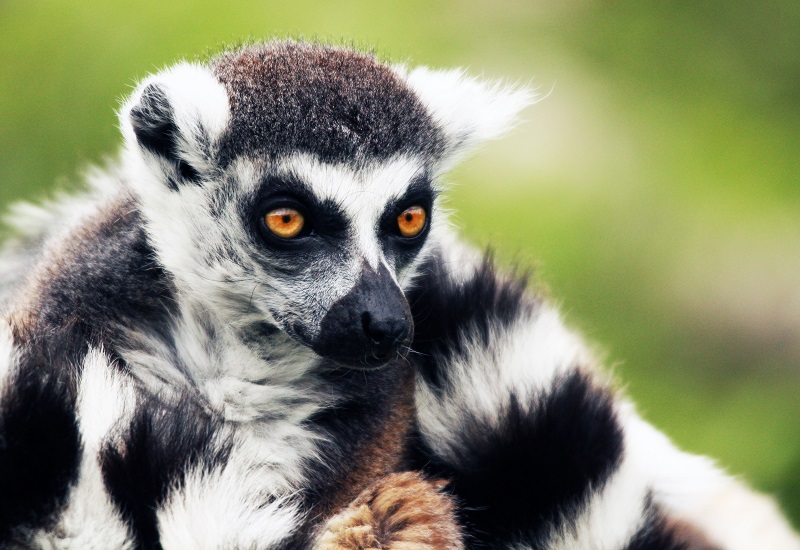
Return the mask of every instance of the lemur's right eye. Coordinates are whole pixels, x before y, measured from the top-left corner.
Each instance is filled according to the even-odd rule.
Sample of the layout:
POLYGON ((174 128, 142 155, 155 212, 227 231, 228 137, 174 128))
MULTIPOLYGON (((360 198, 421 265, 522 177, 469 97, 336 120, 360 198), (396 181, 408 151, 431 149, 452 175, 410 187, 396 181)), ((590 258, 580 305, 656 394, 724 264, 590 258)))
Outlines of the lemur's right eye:
POLYGON ((305 223, 305 218, 299 211, 293 208, 285 207, 281 207, 270 211, 264 217, 264 222, 267 228, 275 235, 283 239, 291 239, 299 235, 303 230, 305 223))

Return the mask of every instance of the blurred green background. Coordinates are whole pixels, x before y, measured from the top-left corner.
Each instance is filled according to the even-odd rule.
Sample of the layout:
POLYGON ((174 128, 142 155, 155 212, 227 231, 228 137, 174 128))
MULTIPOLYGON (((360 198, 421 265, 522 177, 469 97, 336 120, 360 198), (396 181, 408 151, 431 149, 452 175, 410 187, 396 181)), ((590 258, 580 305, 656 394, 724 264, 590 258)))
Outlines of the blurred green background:
POLYGON ((716 457, 723 466, 778 497, 797 526, 800 521, 800 139, 800 1, 713 0, 700 3, 649 0, 512 2, 467 1, 181 2, 60 0, 0 0, 0 207, 14 200, 40 198, 56 187, 74 186, 83 167, 112 155, 120 144, 114 111, 137 78, 177 60, 238 38, 301 35, 374 46, 381 55, 437 67, 465 66, 471 73, 534 85, 543 99, 524 112, 524 122, 503 140, 490 144, 452 174, 451 204, 464 233, 477 244, 491 243, 506 260, 537 266, 537 276, 570 319, 598 348, 648 418, 686 449, 716 457))

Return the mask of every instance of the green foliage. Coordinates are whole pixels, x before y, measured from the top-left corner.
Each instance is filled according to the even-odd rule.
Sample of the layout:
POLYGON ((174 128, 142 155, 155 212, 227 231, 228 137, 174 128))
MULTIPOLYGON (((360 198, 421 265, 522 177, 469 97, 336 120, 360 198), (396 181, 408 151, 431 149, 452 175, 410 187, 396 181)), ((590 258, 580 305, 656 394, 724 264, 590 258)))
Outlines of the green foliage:
POLYGON ((455 220, 476 243, 492 243, 507 260, 538 267, 537 277, 564 306, 570 320, 597 343, 646 416, 688 450, 709 454, 759 488, 777 494, 796 522, 800 522, 800 327, 800 195, 798 188, 800 169, 800 4, 787 0, 764 4, 749 0, 684 3, 632 0, 613 3, 489 1, 325 2, 191 2, 14 0, 0 3, 0 203, 43 196, 63 177, 78 181, 80 168, 113 153, 120 143, 114 111, 137 79, 182 57, 204 59, 228 45, 274 37, 298 36, 374 47, 380 57, 435 66, 465 66, 473 73, 532 83, 545 98, 525 112, 525 121, 506 140, 491 144, 451 175, 455 220))

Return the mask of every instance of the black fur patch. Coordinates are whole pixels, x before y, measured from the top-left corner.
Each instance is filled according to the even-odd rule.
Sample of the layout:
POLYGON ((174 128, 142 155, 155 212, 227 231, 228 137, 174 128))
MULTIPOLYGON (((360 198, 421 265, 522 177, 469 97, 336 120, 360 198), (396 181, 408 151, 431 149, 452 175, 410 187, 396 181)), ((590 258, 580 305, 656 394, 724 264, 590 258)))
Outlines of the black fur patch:
POLYGON ((14 535, 13 530, 18 527, 33 529, 47 526, 49 520, 65 505, 71 485, 77 480, 81 451, 81 445, 68 371, 23 361, 18 372, 12 374, 0 396, 0 547, 14 535))
POLYGON ((523 278, 500 277, 496 272, 491 255, 487 254, 482 264, 467 282, 455 283, 447 271, 447 266, 437 257, 431 258, 421 269, 413 289, 407 292, 415 327, 415 336, 412 349, 417 352, 414 356, 429 384, 439 387, 443 374, 441 370, 455 357, 466 353, 464 335, 465 331, 485 345, 490 344, 491 328, 507 328, 523 313, 532 309, 536 305, 526 293, 526 284, 523 278))
MULTIPOLYGON (((199 173, 179 156, 178 143, 179 131, 175 122, 173 110, 166 95, 161 87, 156 84, 150 84, 144 90, 138 103, 130 112, 130 118, 137 140, 141 146, 173 163, 178 173, 183 180, 197 182, 200 178, 199 173)), ((173 178, 168 178, 168 184, 172 190, 177 190, 178 182, 173 178)))
POLYGON ((523 405, 515 395, 510 395, 507 405, 496 413, 500 422, 495 425, 482 418, 466 414, 462 422, 462 431, 451 436, 458 440, 462 458, 457 464, 445 463, 420 440, 414 452, 413 464, 436 476, 452 480, 451 487, 460 502, 462 519, 475 548, 495 547, 521 540, 535 547, 544 543, 551 529, 567 525, 573 520, 592 490, 600 490, 619 464, 623 450, 623 434, 612 407, 612 396, 577 372, 554 382, 552 393, 538 397, 535 403, 523 405))
POLYGON ((163 503, 171 490, 179 490, 185 481, 186 472, 201 463, 204 471, 212 471, 226 463, 232 449, 231 439, 221 435, 222 421, 210 415, 194 403, 191 396, 165 404, 152 397, 143 399, 138 405, 135 418, 122 437, 122 445, 117 445, 115 437, 106 443, 100 454, 104 480, 112 499, 135 536, 138 548, 160 548, 156 516, 157 507, 163 503))
MULTIPOLYGON (((452 489, 461 503, 462 518, 475 547, 494 547, 520 540, 541 545, 552 527, 569 523, 591 491, 600 489, 620 462, 623 446, 623 434, 613 409, 613 396, 576 370, 554 382, 551 392, 535 397, 533 403, 520 403, 518 395, 511 393, 504 407, 497 411, 498 424, 466 412, 459 432, 450 434, 461 450, 459 463, 447 463, 433 453, 423 440, 418 440, 411 452, 411 465, 452 481, 452 489)), ((507 328, 523 315, 534 314, 537 303, 525 293, 523 280, 499 276, 495 271, 491 257, 487 257, 472 276, 463 282, 454 282, 439 258, 431 260, 408 295, 417 328, 411 357, 419 366, 426 382, 441 395, 445 395, 449 380, 448 364, 468 353, 465 343, 470 341, 490 347, 493 330, 507 328)))
POLYGON ((73 237, 60 257, 50 259, 46 276, 48 283, 37 296, 30 332, 44 358, 66 356, 78 364, 90 345, 103 347, 111 352, 126 339, 124 326, 143 326, 168 340, 174 301, 174 291, 171 280, 155 259, 155 253, 147 240, 136 204, 131 199, 121 202, 99 216, 73 237))
POLYGON ((168 159, 174 159, 174 153, 178 136, 178 130, 174 120, 174 115, 166 94, 160 86, 155 84, 150 84, 143 91, 138 104, 130 111, 130 116, 135 135, 140 144, 152 152, 168 159))
POLYGON ((328 162, 356 162, 367 159, 385 159, 397 153, 419 154, 428 159, 440 155, 444 147, 443 137, 411 90, 389 69, 370 56, 349 50, 298 42, 274 42, 221 55, 213 64, 214 72, 229 92, 231 111, 230 128, 221 143, 221 159, 224 164, 241 155, 251 153, 273 156, 297 152, 311 153, 328 162))

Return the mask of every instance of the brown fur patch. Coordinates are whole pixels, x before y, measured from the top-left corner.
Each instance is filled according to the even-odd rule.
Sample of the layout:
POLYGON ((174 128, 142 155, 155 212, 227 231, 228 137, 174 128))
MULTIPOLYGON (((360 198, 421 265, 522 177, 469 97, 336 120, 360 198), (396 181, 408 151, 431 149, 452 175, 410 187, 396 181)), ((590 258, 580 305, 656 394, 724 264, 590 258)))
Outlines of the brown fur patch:
POLYGON ((666 518, 664 525, 664 530, 670 532, 675 542, 684 550, 722 550, 720 547, 714 544, 708 539, 704 533, 688 522, 672 518, 666 518))
POLYGON ((318 550, 434 550, 458 550, 463 548, 462 537, 456 520, 453 500, 443 493, 444 481, 428 481, 416 472, 404 472, 387 476, 370 486, 346 509, 329 520, 323 533, 314 548, 318 550))

